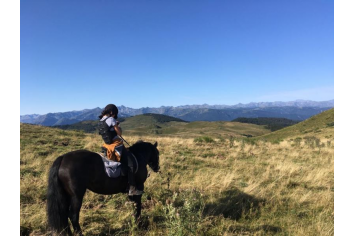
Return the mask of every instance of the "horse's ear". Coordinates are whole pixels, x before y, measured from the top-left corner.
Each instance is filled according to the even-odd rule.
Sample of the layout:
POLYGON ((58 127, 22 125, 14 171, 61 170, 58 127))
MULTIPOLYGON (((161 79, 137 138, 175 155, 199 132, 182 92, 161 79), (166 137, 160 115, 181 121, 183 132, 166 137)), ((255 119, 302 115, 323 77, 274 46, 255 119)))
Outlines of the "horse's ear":
POLYGON ((155 141, 154 146, 157 147, 158 143, 156 142, 155 141))

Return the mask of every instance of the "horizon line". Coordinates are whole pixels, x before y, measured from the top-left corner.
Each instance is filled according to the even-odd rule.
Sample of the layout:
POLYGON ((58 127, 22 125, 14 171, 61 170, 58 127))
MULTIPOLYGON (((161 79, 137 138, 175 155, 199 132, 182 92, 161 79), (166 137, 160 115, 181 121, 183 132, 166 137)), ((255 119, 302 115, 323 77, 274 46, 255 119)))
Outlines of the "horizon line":
MULTIPOLYGON (((122 106, 128 108, 134 109, 153 108, 171 107, 175 107, 194 106, 227 106, 246 105, 250 104, 267 103, 276 103, 278 102, 283 103, 296 102, 300 101, 309 102, 327 102, 334 101, 334 97, 333 99, 320 101, 311 100, 299 99, 294 100, 290 101, 275 101, 259 102, 237 103, 232 105, 220 104, 215 104, 211 105, 206 103, 202 104, 190 104, 174 106, 166 106, 162 105, 158 107, 145 107, 135 108, 123 105, 116 106, 118 107, 122 106)), ((21 116, 32 115, 44 115, 52 113, 60 113, 73 112, 85 110, 90 110, 98 108, 102 109, 104 108, 96 107, 94 108, 86 108, 78 110, 65 111, 55 112, 49 112, 41 114, 34 113, 30 114, 26 114, 22 115, 20 113, 20 118, 21 116)))

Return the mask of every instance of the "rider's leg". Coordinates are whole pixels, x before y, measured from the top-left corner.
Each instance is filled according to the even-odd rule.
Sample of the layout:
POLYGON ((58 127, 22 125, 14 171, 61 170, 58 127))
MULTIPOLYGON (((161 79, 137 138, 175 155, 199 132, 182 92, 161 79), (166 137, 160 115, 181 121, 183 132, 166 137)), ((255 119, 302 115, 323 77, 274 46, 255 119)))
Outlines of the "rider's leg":
POLYGON ((121 145, 115 147, 115 152, 118 154, 119 158, 118 156, 118 161, 122 160, 121 159, 124 146, 124 145, 121 144, 121 145))
POLYGON ((128 179, 130 187, 129 190, 129 196, 136 195, 137 195, 136 185, 135 181, 134 170, 134 160, 135 162, 133 155, 129 152, 127 152, 128 171, 128 179))
POLYGON ((101 147, 102 152, 104 157, 107 157, 107 149, 105 147, 101 147))

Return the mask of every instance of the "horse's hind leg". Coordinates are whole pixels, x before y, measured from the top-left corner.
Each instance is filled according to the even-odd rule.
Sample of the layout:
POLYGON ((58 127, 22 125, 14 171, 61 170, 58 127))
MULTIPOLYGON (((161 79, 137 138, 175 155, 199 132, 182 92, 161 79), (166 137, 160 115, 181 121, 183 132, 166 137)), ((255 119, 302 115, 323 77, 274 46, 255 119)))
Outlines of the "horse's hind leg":
POLYGON ((74 233, 78 235, 82 235, 82 231, 79 224, 79 217, 80 209, 82 205, 82 202, 85 191, 84 191, 79 194, 78 194, 71 196, 70 202, 70 206, 69 217, 71 221, 74 231, 74 233))

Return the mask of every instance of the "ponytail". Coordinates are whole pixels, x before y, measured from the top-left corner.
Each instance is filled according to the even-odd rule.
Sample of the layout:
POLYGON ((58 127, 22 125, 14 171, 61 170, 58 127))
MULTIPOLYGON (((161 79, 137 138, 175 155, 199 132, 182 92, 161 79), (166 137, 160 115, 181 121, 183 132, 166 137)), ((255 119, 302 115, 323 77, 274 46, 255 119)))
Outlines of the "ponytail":
POLYGON ((101 115, 99 115, 99 119, 102 119, 104 115, 110 115, 111 113, 115 115, 115 117, 113 118, 117 119, 118 109, 116 106, 117 105, 112 104, 108 104, 101 113, 101 115))

